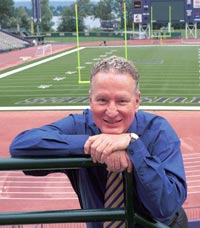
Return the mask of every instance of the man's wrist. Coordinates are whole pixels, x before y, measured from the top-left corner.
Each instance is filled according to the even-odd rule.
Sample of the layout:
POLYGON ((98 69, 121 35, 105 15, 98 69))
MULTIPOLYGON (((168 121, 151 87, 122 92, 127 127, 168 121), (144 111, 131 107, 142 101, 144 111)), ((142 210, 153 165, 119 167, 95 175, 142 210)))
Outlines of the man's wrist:
POLYGON ((130 139, 130 140, 129 144, 137 140, 139 137, 137 134, 133 133, 129 133, 130 139))

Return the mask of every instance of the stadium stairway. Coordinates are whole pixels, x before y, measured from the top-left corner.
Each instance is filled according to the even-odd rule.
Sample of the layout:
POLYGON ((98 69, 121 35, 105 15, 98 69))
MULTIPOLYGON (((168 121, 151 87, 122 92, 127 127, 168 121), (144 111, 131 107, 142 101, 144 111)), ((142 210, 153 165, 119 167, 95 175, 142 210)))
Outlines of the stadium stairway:
POLYGON ((9 51, 12 50, 19 49, 31 46, 32 45, 30 41, 22 39, 21 38, 14 35, 5 31, 1 30, 0 31, 0 53, 3 52, 9 51))

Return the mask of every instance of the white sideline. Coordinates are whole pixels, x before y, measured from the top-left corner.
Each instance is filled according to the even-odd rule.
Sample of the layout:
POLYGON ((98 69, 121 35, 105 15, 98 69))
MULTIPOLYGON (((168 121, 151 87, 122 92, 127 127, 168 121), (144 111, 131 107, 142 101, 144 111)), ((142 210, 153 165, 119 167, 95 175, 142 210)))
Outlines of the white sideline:
POLYGON ((40 61, 38 61, 34 63, 21 67, 18 68, 4 73, 2 74, 0 74, 0 78, 3 78, 8 76, 22 71, 28 69, 39 65, 53 60, 64 56, 72 53, 78 51, 76 50, 81 50, 85 48, 86 47, 79 47, 81 48, 77 48, 63 53, 47 58, 44 59, 40 61))
MULTIPOLYGON (((65 110, 67 111, 72 110, 76 111, 77 110, 82 110, 90 107, 88 106, 23 106, 19 107, 0 107, 0 111, 38 111, 42 110, 49 111, 54 111, 65 110)), ((143 110, 168 111, 200 111, 200 106, 140 106, 140 109, 143 110)))

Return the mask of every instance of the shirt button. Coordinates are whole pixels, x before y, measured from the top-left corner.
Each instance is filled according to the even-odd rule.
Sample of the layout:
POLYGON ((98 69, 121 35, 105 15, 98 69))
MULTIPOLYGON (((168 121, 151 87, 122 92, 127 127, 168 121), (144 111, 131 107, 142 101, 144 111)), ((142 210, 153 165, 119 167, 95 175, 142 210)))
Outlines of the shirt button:
POLYGON ((129 152, 132 156, 134 153, 134 151, 132 150, 129 152))

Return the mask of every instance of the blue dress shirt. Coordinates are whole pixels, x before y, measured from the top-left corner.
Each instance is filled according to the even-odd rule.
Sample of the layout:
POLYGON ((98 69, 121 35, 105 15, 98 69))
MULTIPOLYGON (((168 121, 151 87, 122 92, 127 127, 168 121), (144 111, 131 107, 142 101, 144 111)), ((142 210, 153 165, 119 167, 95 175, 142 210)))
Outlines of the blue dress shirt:
MULTIPOLYGON (((139 111, 135 116, 134 120, 128 131, 136 133, 139 137, 136 141, 132 142, 126 150, 134 168, 134 180, 135 186, 134 190, 135 206, 136 212, 144 216, 149 215, 161 222, 167 224, 181 207, 186 198, 187 192, 187 188, 182 156, 180 149, 180 141, 176 133, 167 121, 163 118, 159 116, 145 112, 139 111)), ((81 114, 72 114, 49 125, 29 130, 21 133, 14 139, 10 147, 11 157, 56 156, 84 155, 84 145, 89 136, 101 133, 93 121, 91 110, 87 109, 81 114)), ((83 168, 76 170, 60 170, 68 176, 79 199, 81 207, 85 209, 100 208, 104 208, 104 199, 107 171, 105 166, 89 168, 83 168)), ((29 171, 25 174, 34 175, 46 175, 56 171, 45 170, 41 171, 29 171)), ((87 223, 88 228, 103 228, 102 222, 96 223, 87 223)), ((134 227, 140 228, 139 225, 134 227)))

